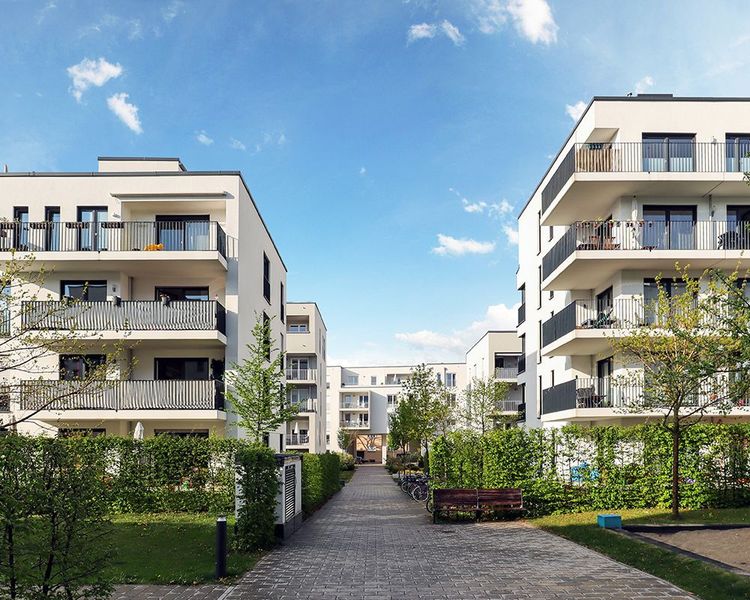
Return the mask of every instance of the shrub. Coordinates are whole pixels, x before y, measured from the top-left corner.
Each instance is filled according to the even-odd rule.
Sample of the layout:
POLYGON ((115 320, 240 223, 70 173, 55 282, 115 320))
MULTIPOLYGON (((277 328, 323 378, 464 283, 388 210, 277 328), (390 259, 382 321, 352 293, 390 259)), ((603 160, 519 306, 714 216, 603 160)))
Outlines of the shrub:
POLYGON ((310 514, 325 503, 331 496, 341 488, 340 478, 341 464, 339 455, 327 452, 323 454, 302 454, 302 507, 305 514, 310 514))
POLYGON ((350 454, 346 452, 337 453, 339 457, 341 469, 343 471, 351 471, 355 469, 355 461, 354 457, 350 454))
POLYGON ((275 540, 274 535, 276 500, 279 488, 278 469, 276 458, 272 450, 262 445, 252 445, 240 448, 237 453, 238 487, 239 491, 238 500, 239 507, 237 516, 236 543, 238 549, 247 551, 272 546, 275 540))

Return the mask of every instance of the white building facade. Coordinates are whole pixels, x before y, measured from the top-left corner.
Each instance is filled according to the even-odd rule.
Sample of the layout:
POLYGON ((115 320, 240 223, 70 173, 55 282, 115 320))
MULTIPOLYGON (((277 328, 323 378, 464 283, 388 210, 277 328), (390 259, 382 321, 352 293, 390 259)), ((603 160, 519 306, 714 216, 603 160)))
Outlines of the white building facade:
POLYGON ((298 415, 286 425, 286 449, 306 452, 321 453, 326 451, 326 414, 327 408, 325 384, 326 380, 326 356, 327 332, 325 324, 317 304, 313 302, 287 302, 286 307, 286 374, 287 396, 290 403, 298 407, 298 415))
MULTIPOLYGON (((652 416, 631 411, 639 391, 619 384, 617 376, 627 368, 613 355, 610 337, 627 334, 628 324, 648 323, 651 317, 645 309, 657 293, 655 278, 661 276, 668 295, 682 294, 683 288, 674 264, 688 265, 696 276, 707 267, 750 268, 748 235, 750 220, 750 192, 742 172, 750 170, 750 98, 675 98, 670 95, 641 95, 634 97, 594 97, 519 216, 519 267, 516 284, 521 294, 518 329, 523 355, 518 380, 526 405, 526 421, 529 426, 557 426, 568 423, 595 424, 631 424, 652 416)), ((723 420, 746 418, 748 413, 738 408, 723 420)))
MULTIPOLYGON (((9 261, 13 253, 34 255, 33 268, 47 271, 43 282, 34 292, 36 300, 60 304, 76 299, 75 307, 86 309, 77 316, 60 313, 57 321, 44 325, 45 334, 65 333, 72 323, 87 347, 75 356, 49 355, 39 367, 44 373, 11 373, 6 376, 27 380, 8 402, 6 418, 33 413, 33 418, 18 427, 26 433, 80 430, 96 433, 131 435, 137 422, 142 423, 146 436, 161 433, 242 437, 224 397, 222 379, 233 364, 243 361, 257 315, 270 320, 274 345, 284 349, 287 330, 285 310, 286 268, 240 172, 189 172, 177 158, 99 158, 97 172, 73 173, 0 173, 0 218, 0 260, 9 261), (122 370, 103 390, 40 409, 39 385, 63 386, 101 360, 115 341, 122 346, 122 370)), ((285 447, 285 428, 269 434, 268 444, 279 451, 285 447)))

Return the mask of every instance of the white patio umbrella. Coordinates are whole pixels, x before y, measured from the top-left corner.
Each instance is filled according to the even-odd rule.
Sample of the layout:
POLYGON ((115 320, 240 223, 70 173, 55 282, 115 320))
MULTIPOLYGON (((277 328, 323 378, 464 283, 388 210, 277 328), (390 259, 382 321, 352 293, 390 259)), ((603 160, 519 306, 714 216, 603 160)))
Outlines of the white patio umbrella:
POLYGON ((144 436, 144 427, 143 425, 140 421, 136 424, 133 435, 134 440, 143 440, 144 436))
POLYGON ((299 434, 299 429, 298 422, 295 421, 295 423, 293 431, 294 434, 297 435, 299 434))

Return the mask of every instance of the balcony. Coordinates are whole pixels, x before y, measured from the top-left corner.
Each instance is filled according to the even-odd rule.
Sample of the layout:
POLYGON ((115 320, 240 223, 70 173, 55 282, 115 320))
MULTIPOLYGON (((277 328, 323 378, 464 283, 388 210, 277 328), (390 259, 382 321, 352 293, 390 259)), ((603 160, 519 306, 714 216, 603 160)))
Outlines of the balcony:
POLYGON ((341 400, 340 405, 340 410, 369 410, 369 401, 351 401, 341 400))
POLYGON ((369 422, 362 420, 340 420, 339 424, 340 428, 349 429, 369 429, 369 422))
POLYGON ((518 372, 519 374, 525 372, 526 368, 526 357, 525 353, 522 353, 518 358, 518 372))
MULTIPOLYGON (((106 268, 118 268, 118 261, 142 261, 141 268, 148 263, 153 269, 164 269, 163 261, 173 261, 178 258, 202 261, 221 262, 222 270, 226 270, 227 242, 226 235, 222 227, 215 221, 109 221, 95 223, 89 222, 0 222, 0 254, 13 251, 34 254, 39 261, 76 262, 69 269, 79 269, 103 261, 107 262, 106 268)), ((56 265, 57 272, 65 268, 56 265)))
POLYGON ((307 368, 286 368, 286 376, 287 382, 292 382, 315 383, 317 379, 317 369, 307 368))
POLYGON ((643 396, 643 389, 641 384, 619 382, 607 377, 601 378, 580 378, 562 383, 543 390, 542 399, 542 415, 572 410, 585 409, 621 409, 636 406, 643 396))
POLYGON ((497 408, 497 413, 517 413, 519 407, 521 403, 520 400, 503 400, 497 408))
POLYGON ((682 197, 700 197, 710 193, 715 197, 745 195, 744 172, 750 170, 750 160, 742 155, 747 151, 734 143, 678 141, 676 139, 669 142, 614 142, 573 144, 541 192, 543 217, 541 225, 565 225, 583 216, 598 217, 603 216, 616 198, 639 195, 682 197))
POLYGON ((295 400, 290 399, 289 402, 290 406, 297 407, 298 413, 308 413, 315 412, 314 398, 305 398, 307 399, 295 400))
POLYGON ((517 325, 520 325, 525 322, 526 318, 526 307, 525 302, 518 307, 518 320, 517 325))
POLYGON ((725 221, 676 221, 668 223, 660 221, 579 221, 572 224, 566 232, 545 255, 542 260, 543 290, 570 290, 595 288, 624 268, 639 268, 655 272, 674 270, 677 261, 697 269, 715 267, 733 270, 741 260, 748 261, 750 245, 750 232, 736 230, 736 223, 725 221))
POLYGON ((518 366, 514 367, 496 367, 494 375, 495 379, 506 380, 514 380, 517 376, 519 372, 518 366))
POLYGON ((164 339, 164 335, 150 335, 154 332, 185 332, 189 334, 177 337, 192 337, 188 332, 204 332, 225 334, 226 311, 218 301, 171 301, 167 303, 159 301, 108 301, 94 302, 71 300, 57 301, 30 301, 21 303, 21 327, 26 330, 75 332, 82 335, 89 331, 100 337, 117 337, 115 333, 126 333, 132 339, 150 338, 164 339))
POLYGON ((286 434, 286 446, 309 446, 309 435, 305 434, 286 434))
MULTIPOLYGON (((108 380, 99 382, 56 380, 21 381, 20 398, 21 411, 112 411, 135 411, 134 418, 141 418, 140 411, 224 411, 223 383, 211 380, 108 380)), ((116 418, 128 418, 125 414, 116 418)), ((83 418, 96 418, 92 416, 83 418)))

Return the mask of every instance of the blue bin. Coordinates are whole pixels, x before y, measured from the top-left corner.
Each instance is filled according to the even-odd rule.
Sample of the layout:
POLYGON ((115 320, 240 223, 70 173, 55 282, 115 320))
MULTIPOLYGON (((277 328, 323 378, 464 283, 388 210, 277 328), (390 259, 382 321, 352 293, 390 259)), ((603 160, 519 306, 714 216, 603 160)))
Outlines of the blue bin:
POLYGON ((597 517, 597 522, 599 527, 603 528, 612 529, 622 529, 622 520, 620 515, 612 514, 599 514, 597 517))

